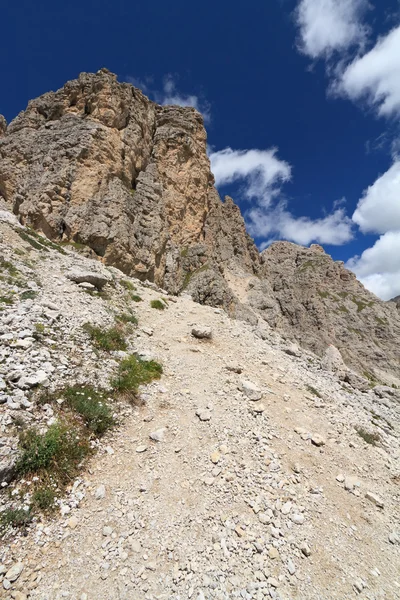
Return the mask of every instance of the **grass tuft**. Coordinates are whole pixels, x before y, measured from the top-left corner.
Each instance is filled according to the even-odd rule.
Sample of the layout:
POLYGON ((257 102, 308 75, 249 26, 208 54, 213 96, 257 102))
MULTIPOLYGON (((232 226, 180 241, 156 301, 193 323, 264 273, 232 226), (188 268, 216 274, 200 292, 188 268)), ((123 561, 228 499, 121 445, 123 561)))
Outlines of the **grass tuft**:
POLYGON ((90 386, 74 386, 66 388, 57 394, 65 399, 65 404, 81 416, 85 424, 90 431, 99 436, 103 435, 106 431, 114 426, 115 422, 111 409, 108 405, 105 392, 97 390, 90 386))
POLYGON ((129 291, 133 291, 137 289, 136 288, 132 282, 128 280, 121 280, 120 283, 125 289, 129 291))
POLYGON ((126 324, 130 323, 128 324, 137 325, 138 321, 137 317, 131 314, 127 313, 122 313, 115 316, 116 320, 121 323, 126 324))
POLYGON ((76 427, 66 422, 56 422, 44 433, 40 433, 35 429, 29 429, 21 433, 20 438, 21 453, 16 465, 16 471, 19 475, 36 474, 44 471, 47 475, 54 474, 59 481, 65 484, 76 474, 79 464, 90 451, 88 441, 82 436, 82 432, 76 427))
POLYGON ((25 291, 24 291, 20 294, 20 298, 21 300, 34 299, 38 296, 38 292, 33 290, 27 290, 25 291))
POLYGON ((360 437, 367 443, 371 445, 376 446, 380 441, 380 435, 377 433, 372 433, 366 430, 365 428, 361 427, 357 427, 355 428, 360 437))
POLYGON ((151 300, 150 304, 152 308, 160 310, 165 310, 166 306, 164 302, 162 300, 158 300, 151 300))
POLYGON ((317 397, 320 398, 322 398, 322 396, 318 391, 317 389, 310 385, 306 385, 307 390, 312 394, 317 397))
POLYGON ((30 523, 32 519, 32 515, 31 510, 26 510, 21 508, 15 509, 8 508, 0 514, 0 532, 4 532, 6 530, 10 527, 26 527, 30 523))
POLYGON ((112 380, 111 384, 116 391, 133 399, 137 396, 139 385, 149 383, 155 379, 159 379, 163 371, 162 366, 155 361, 143 361, 135 355, 132 355, 121 361, 117 377, 112 380))
POLYGON ((116 326, 109 329, 103 329, 86 322, 83 326, 84 331, 89 334, 91 340, 96 348, 107 351, 126 350, 127 346, 126 341, 121 332, 116 326))
POLYGON ((32 506, 40 510, 45 511, 51 510, 54 506, 55 500, 55 492, 53 488, 49 486, 44 485, 37 488, 32 495, 32 506))
POLYGON ((142 300, 142 299, 139 295, 133 294, 131 294, 130 298, 135 302, 141 302, 142 300))
POLYGON ((13 300, 12 296, 0 296, 0 303, 2 303, 6 305, 12 305, 14 302, 14 298, 13 300))

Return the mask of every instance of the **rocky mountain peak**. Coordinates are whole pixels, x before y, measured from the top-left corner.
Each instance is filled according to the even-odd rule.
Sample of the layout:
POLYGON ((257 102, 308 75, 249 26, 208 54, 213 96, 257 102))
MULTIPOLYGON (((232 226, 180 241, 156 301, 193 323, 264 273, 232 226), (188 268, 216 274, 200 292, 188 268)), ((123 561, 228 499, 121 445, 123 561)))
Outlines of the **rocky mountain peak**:
POLYGON ((207 138, 201 114, 192 107, 158 106, 130 84, 118 82, 116 76, 104 68, 96 73, 84 73, 55 92, 49 92, 34 100, 7 127, 4 119, 0 119, 0 201, 18 217, 21 223, 41 232, 51 240, 77 248, 106 265, 114 266, 127 275, 157 284, 172 294, 188 292, 200 303, 223 307, 229 314, 258 326, 261 336, 265 328, 273 328, 321 356, 329 343, 338 346, 347 364, 378 381, 399 377, 397 340, 400 330, 399 313, 393 303, 384 303, 368 292, 340 262, 334 262, 319 244, 306 248, 287 242, 276 242, 260 254, 247 232, 241 211, 230 197, 221 200, 215 187, 206 150, 207 138))

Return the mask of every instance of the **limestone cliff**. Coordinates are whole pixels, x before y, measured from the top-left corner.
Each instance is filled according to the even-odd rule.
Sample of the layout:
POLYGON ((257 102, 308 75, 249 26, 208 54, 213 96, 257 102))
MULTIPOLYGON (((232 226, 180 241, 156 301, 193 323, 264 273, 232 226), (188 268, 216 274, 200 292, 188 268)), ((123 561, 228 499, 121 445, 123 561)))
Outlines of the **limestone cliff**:
POLYGON ((50 92, 33 101, 8 125, 0 116, 0 200, 16 214, 22 223, 41 231, 51 240, 85 246, 105 264, 115 265, 126 274, 153 281, 174 295, 186 289, 200 303, 224 306, 230 314, 256 323, 262 320, 321 355, 328 343, 338 345, 350 365, 383 380, 386 371, 399 376, 399 362, 395 340, 400 332, 400 316, 394 304, 381 302, 363 288, 353 275, 317 247, 305 248, 286 243, 274 244, 260 255, 246 229, 240 210, 229 197, 222 203, 215 188, 206 149, 206 134, 201 115, 193 108, 156 105, 130 84, 117 82, 116 76, 103 69, 95 74, 84 73, 56 92, 50 92))

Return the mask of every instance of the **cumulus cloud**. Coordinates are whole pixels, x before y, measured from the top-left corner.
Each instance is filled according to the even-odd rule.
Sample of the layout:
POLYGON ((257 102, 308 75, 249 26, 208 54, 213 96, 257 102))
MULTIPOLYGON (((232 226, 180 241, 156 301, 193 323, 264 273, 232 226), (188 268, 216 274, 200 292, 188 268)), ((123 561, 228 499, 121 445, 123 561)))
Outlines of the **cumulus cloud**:
POLYGON ((321 218, 313 219, 306 217, 295 217, 281 205, 269 212, 263 211, 259 208, 252 209, 247 213, 248 231, 255 237, 271 236, 269 240, 261 245, 262 250, 272 241, 276 239, 283 239, 307 246, 312 242, 317 242, 322 244, 341 245, 351 240, 353 236, 351 219, 347 216, 344 209, 338 209, 321 218))
POLYGON ((241 185, 243 197, 252 201, 253 206, 245 214, 248 230, 256 238, 269 238, 260 244, 261 249, 265 248, 273 239, 286 239, 300 244, 307 245, 314 241, 328 244, 343 244, 352 238, 352 222, 346 215, 344 208, 338 208, 336 203, 333 213, 314 220, 307 217, 294 217, 287 208, 287 204, 282 199, 282 188, 291 178, 291 167, 289 163, 278 158, 276 148, 265 150, 235 150, 229 148, 216 152, 210 152, 211 167, 215 177, 217 187, 234 183, 241 185))
POLYGON ((301 0, 295 12, 296 23, 299 29, 300 39, 299 50, 313 59, 323 57, 328 58, 336 51, 346 51, 350 46, 361 45, 365 42, 369 29, 362 22, 363 15, 369 7, 368 0, 301 0))
POLYGON ((400 230, 400 160, 396 160, 391 167, 370 186, 365 191, 363 197, 359 200, 357 208, 353 215, 354 222, 359 225, 362 232, 367 233, 376 233, 380 234, 395 230, 400 230))
POLYGON ((279 194, 282 184, 290 180, 291 176, 291 167, 287 162, 277 158, 277 148, 266 150, 234 150, 229 147, 220 151, 209 153, 211 169, 215 177, 217 187, 240 181, 246 184, 242 194, 248 199, 257 199, 263 206, 269 206, 273 198, 279 194))
POLYGON ((400 115, 400 25, 391 31, 385 36, 379 39, 371 50, 362 56, 355 59, 345 70, 336 86, 337 91, 353 100, 366 99, 377 111, 380 116, 400 115))
POLYGON ((354 257, 347 262, 346 266, 353 271, 366 287, 382 299, 388 300, 400 294, 400 264, 399 260, 400 252, 400 231, 390 231, 381 236, 372 247, 365 250, 361 256, 354 257))

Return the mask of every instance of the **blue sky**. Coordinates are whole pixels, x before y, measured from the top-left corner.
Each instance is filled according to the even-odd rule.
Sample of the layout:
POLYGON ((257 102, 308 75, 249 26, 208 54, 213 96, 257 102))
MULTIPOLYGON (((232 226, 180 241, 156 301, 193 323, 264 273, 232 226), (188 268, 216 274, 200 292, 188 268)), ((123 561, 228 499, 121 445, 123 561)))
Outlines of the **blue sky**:
POLYGON ((95 71, 104 66, 118 74, 119 80, 138 82, 155 101, 194 104, 205 114, 213 169, 221 195, 229 193, 241 207, 250 230, 260 248, 274 239, 287 239, 307 245, 316 240, 336 259, 345 261, 371 290, 386 299, 400 293, 400 0, 251 0, 245 4, 233 1, 171 2, 80 2, 56 3, 44 0, 39 3, 16 0, 3 11, 0 62, 2 77, 0 111, 9 121, 26 106, 28 100, 60 86, 83 71, 95 71))

